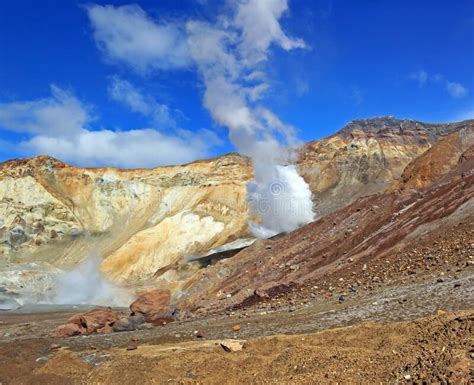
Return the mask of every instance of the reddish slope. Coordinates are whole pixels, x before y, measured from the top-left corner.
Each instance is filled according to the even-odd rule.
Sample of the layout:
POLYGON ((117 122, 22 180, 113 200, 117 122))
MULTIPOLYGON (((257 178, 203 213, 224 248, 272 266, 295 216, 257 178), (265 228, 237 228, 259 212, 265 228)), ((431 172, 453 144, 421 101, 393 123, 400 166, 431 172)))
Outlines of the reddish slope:
MULTIPOLYGON (((401 251, 417 245, 421 233, 434 233, 438 227, 439 237, 451 231, 454 237, 469 245, 474 241, 472 232, 468 227, 473 225, 474 161, 471 150, 464 151, 451 168, 446 167, 430 180, 435 182, 425 190, 398 190, 361 198, 351 205, 326 216, 315 222, 273 241, 260 241, 232 257, 200 271, 192 277, 188 285, 186 297, 180 300, 179 307, 187 309, 203 308, 207 311, 217 311, 231 307, 249 304, 286 290, 291 286, 306 286, 312 283, 330 280, 332 276, 340 277, 357 274, 356 270, 365 271, 364 265, 374 266, 371 279, 387 270, 381 263, 380 258, 384 257, 390 263, 403 265, 407 269, 411 265, 399 260, 401 251), (467 227, 456 227, 461 219, 467 227)), ((414 177, 419 178, 423 173, 426 158, 420 157, 419 164, 415 163, 410 166, 414 177)), ((444 140, 433 147, 437 154, 447 150, 446 145, 453 152, 451 140, 444 140)))
POLYGON ((403 173, 399 181, 393 184, 397 188, 424 188, 431 185, 435 181, 448 172, 459 163, 462 154, 467 150, 474 145, 474 130, 471 126, 452 133, 440 139, 438 143, 423 154, 408 164, 403 173))

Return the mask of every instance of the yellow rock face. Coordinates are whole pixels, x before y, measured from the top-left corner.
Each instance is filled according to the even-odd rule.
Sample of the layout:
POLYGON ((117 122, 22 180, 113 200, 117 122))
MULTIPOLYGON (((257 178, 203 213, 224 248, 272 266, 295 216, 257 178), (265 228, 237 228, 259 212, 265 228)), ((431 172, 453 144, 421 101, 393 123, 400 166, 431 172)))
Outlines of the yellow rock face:
POLYGON ((3 163, 0 167, 0 249, 4 260, 15 262, 26 260, 44 261, 63 267, 71 266, 90 255, 100 255, 104 256, 103 271, 116 280, 133 282, 151 277, 160 268, 190 255, 198 254, 248 234, 247 224, 248 210, 246 199, 246 183, 251 177, 251 169, 248 160, 237 155, 232 154, 221 157, 178 167, 168 167, 146 170, 124 170, 104 168, 86 169, 68 166, 47 156, 3 163))
POLYGON ((232 184, 211 187, 177 188, 170 188, 164 194, 161 206, 163 212, 158 212, 155 218, 156 225, 137 232, 119 248, 108 256, 103 263, 103 271, 115 279, 120 280, 134 281, 149 278, 159 269, 178 261, 183 258, 201 254, 205 251, 247 234, 247 208, 245 200, 245 185, 232 184))

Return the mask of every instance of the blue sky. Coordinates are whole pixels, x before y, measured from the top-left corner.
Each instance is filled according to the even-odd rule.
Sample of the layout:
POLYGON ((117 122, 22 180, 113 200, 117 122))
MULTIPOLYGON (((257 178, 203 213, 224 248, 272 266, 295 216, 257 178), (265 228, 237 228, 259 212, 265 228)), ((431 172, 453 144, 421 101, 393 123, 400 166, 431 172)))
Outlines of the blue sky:
POLYGON ((91 166, 102 165, 146 167, 185 162, 243 148, 241 141, 228 133, 246 129, 259 130, 259 134, 307 141, 330 135, 352 119, 386 115, 436 122, 474 118, 474 1, 396 1, 262 0, 244 9, 240 2, 210 0, 152 1, 116 1, 88 3, 70 0, 3 0, 0 5, 0 161, 15 157, 31 156, 46 152, 70 163, 91 166), (236 121, 234 113, 242 102, 252 115, 252 122, 236 121), (213 80, 222 76, 225 83, 218 88, 213 80), (223 42, 218 51, 211 45, 223 42), (271 113, 272 123, 262 114, 271 113), (220 39, 209 42, 209 35, 220 39))

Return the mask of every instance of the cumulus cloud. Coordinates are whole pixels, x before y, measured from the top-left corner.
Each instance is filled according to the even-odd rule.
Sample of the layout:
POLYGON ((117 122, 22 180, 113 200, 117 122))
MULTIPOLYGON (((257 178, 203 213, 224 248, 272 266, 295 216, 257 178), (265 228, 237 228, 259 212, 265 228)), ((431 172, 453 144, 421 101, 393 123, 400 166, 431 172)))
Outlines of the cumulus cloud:
MULTIPOLYGON (((254 167, 254 180, 251 186, 251 204, 258 209, 260 202, 266 201, 270 207, 284 209, 280 215, 271 210, 267 213, 259 213, 262 223, 252 227, 261 229, 255 234, 259 235, 291 230, 297 226, 309 222, 314 217, 309 187, 299 175, 296 168, 288 165, 292 160, 292 153, 287 149, 297 143, 295 129, 281 121, 276 114, 261 103, 270 86, 265 73, 265 66, 271 47, 278 47, 285 51, 307 47, 302 39, 289 37, 283 30, 279 20, 288 13, 288 0, 239 0, 231 3, 230 11, 216 16, 214 21, 194 19, 172 22, 165 19, 152 19, 138 6, 111 6, 89 5, 87 9, 98 47, 114 62, 125 64, 137 72, 149 75, 152 71, 191 68, 196 70, 204 86, 203 103, 217 124, 229 127, 229 138, 240 152, 252 158, 254 167), (283 200, 290 202, 303 199, 304 210, 294 210, 293 205, 282 207, 278 203, 282 197, 268 192, 276 181, 283 184, 285 193, 283 200)), ((126 83, 117 80, 112 88, 111 96, 143 114, 152 114, 156 107, 152 105, 126 83)))
POLYGON ((152 167, 163 165, 184 163, 208 156, 211 145, 216 145, 220 142, 211 131, 204 130, 196 133, 184 130, 178 135, 167 135, 154 129, 136 129, 138 130, 120 131, 103 130, 97 131, 83 130, 76 135, 67 137, 55 137, 40 135, 36 136, 21 144, 36 153, 46 153, 63 160, 86 166, 93 166, 104 165, 120 167, 152 167))
POLYGON ((128 81, 120 78, 117 76, 113 76, 109 86, 109 93, 112 98, 128 107, 133 111, 141 114, 152 119, 155 124, 159 127, 175 127, 176 124, 171 115, 170 108, 166 105, 158 103, 154 98, 149 95, 144 94, 128 81))
POLYGON ((90 114, 90 108, 85 105, 75 98, 71 93, 56 86, 51 85, 51 97, 36 100, 10 103, 0 103, 0 123, 3 127, 16 132, 34 134, 65 135, 74 133, 87 126, 91 119, 90 114))
MULTIPOLYGON (((276 44, 287 50, 304 46, 303 41, 289 39, 281 30, 278 19, 287 8, 287 1, 274 0, 272 1, 258 1, 239 2, 233 19, 224 23, 211 24, 199 21, 189 21, 186 26, 191 56, 205 85, 204 104, 216 121, 230 129, 230 136, 237 148, 246 155, 254 156, 256 143, 267 140, 274 135, 280 135, 288 145, 294 143, 294 129, 280 121, 273 113, 255 102, 259 101, 262 95, 270 86, 265 80, 264 72, 257 66, 259 62, 266 60, 269 46, 276 44), (250 38, 255 33, 259 33, 258 41, 250 38), (252 18, 254 14, 258 19, 252 18)), ((282 152, 277 151, 281 156, 282 152)))
POLYGON ((428 80, 428 73, 422 69, 419 70, 415 72, 410 75, 410 78, 417 81, 420 87, 424 86, 428 80))
MULTIPOLYGON (((52 97, 35 100, 0 104, 0 128, 31 135, 19 145, 27 152, 33 154, 45 153, 65 161, 86 166, 148 167, 189 162, 209 155, 210 149, 221 143, 216 135, 207 129, 195 132, 179 129, 170 134, 151 128, 138 129, 126 131, 115 131, 106 129, 94 130, 88 126, 92 120, 88 108, 70 92, 52 85, 52 97)), ((140 106, 139 100, 135 106, 140 106)), ((154 115, 153 108, 150 113, 154 115)))
POLYGON ((408 76, 413 80, 417 81, 420 87, 424 87, 426 84, 431 83, 443 87, 450 96, 454 98, 462 98, 468 95, 468 90, 460 83, 448 80, 446 77, 441 74, 437 74, 431 75, 424 70, 422 68, 408 76))
POLYGON ((456 82, 446 81, 446 88, 448 92, 452 97, 457 98, 461 98, 465 97, 468 93, 466 88, 461 84, 456 82))
POLYGON ((85 7, 94 32, 94 38, 97 45, 106 55, 109 60, 124 64, 141 73, 146 73, 152 70, 159 69, 181 68, 189 65, 188 48, 184 32, 178 24, 164 21, 158 24, 154 21, 137 5, 127 5, 116 7, 109 5, 90 4, 85 7))

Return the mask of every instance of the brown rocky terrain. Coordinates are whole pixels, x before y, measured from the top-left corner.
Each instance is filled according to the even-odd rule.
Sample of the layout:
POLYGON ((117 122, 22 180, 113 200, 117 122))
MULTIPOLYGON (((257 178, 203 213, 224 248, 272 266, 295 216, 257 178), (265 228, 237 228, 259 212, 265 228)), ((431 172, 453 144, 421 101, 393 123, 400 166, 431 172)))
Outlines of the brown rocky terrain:
MULTIPOLYGON (((358 198, 383 191, 395 180, 399 179, 406 166, 431 147, 440 138, 452 132, 463 132, 459 141, 466 135, 472 135, 472 121, 450 124, 428 124, 410 120, 398 120, 391 117, 380 118, 352 121, 336 134, 325 139, 307 143, 300 154, 299 166, 302 173, 310 185, 318 212, 323 215, 345 206, 358 198)), ((469 139, 472 146, 472 138, 469 139)))
POLYGON ((324 327, 324 314, 296 312, 278 315, 279 324, 270 316, 256 316, 241 324, 239 332, 234 331, 235 320, 208 319, 204 322, 177 323, 146 331, 64 339, 30 338, 0 344, 0 380, 6 384, 97 384, 101 383, 144 384, 171 383, 175 384, 258 383, 351 383, 355 382, 372 383, 400 382, 405 383, 467 383, 473 376, 473 310, 453 312, 438 311, 434 314, 413 320, 393 323, 363 322, 352 319, 355 325, 315 332, 314 320, 319 321, 319 328, 324 327), (242 351, 226 352, 220 345, 232 343, 243 346, 242 351), (293 332, 300 326, 299 334, 283 335, 291 323, 293 332), (196 333, 196 327, 204 328, 196 333))
POLYGON ((267 301, 288 291, 301 290, 317 287, 317 292, 330 294, 335 288, 327 283, 337 278, 339 286, 344 286, 346 292, 359 290, 375 284, 386 283, 408 274, 414 275, 426 272, 425 267, 442 260, 468 266, 474 263, 473 205, 474 187, 474 159, 468 143, 473 133, 472 127, 463 140, 452 141, 453 134, 436 143, 428 152, 409 164, 403 180, 395 183, 401 188, 360 198, 353 203, 295 231, 274 240, 259 241, 230 258, 221 260, 215 264, 199 271, 188 281, 185 292, 179 300, 180 306, 191 311, 217 311, 251 305, 256 302, 267 301), (434 183, 426 188, 425 164, 429 164, 433 153, 445 154, 444 168, 437 168, 437 176, 430 176, 434 183), (449 233, 451 248, 439 251, 438 243, 449 233), (425 189, 415 190, 408 188, 416 181, 424 184, 425 189), (448 162, 446 158, 457 157, 456 161, 448 162), (418 247, 423 243, 428 244, 422 250, 418 247), (407 250, 419 248, 416 253, 407 250))

